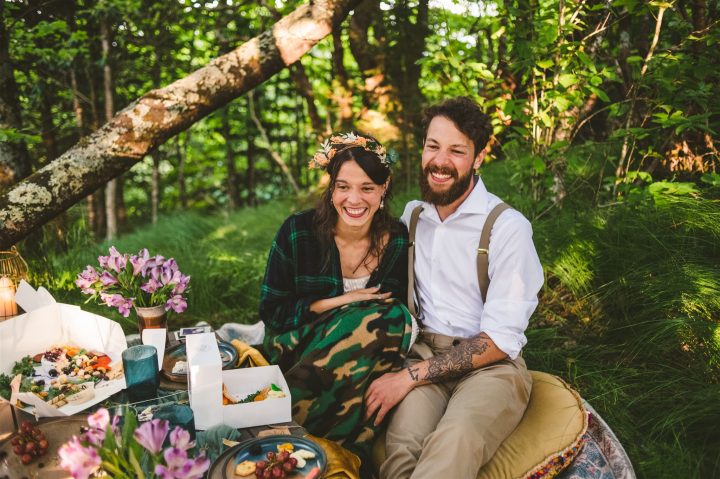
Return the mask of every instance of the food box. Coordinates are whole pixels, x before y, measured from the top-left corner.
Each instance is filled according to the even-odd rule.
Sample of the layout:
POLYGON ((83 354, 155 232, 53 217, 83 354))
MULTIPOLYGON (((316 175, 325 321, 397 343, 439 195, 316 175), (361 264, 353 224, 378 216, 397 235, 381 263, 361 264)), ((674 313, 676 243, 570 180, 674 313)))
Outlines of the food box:
POLYGON ((195 427, 199 430, 204 430, 222 423, 222 362, 215 335, 213 332, 187 335, 186 346, 190 403, 194 416, 195 427))
MULTIPOLYGON (((0 323, 0 372, 12 376, 12 368, 15 362, 26 356, 34 356, 48 351, 54 347, 72 347, 102 353, 110 358, 110 365, 116 367, 115 372, 121 371, 122 363, 122 353, 127 347, 126 338, 119 324, 107 318, 81 310, 78 306, 56 303, 50 298, 50 302, 46 298, 45 305, 34 308, 28 312, 0 323)), ((69 416, 84 410, 108 398, 126 387, 124 376, 121 374, 114 378, 97 382, 87 381, 78 396, 61 407, 54 407, 32 392, 18 392, 15 387, 11 400, 14 404, 16 398, 30 406, 25 409, 31 411, 38 417, 61 416, 69 416)), ((43 366, 36 367, 36 372, 43 372, 38 368, 47 367, 45 360, 43 366)), ((48 292, 42 291, 45 296, 49 296, 48 292)))
POLYGON ((273 424, 291 421, 291 398, 288 386, 282 373, 278 366, 267 366, 227 370, 222 372, 223 381, 228 393, 237 398, 244 398, 274 384, 282 391, 285 397, 269 397, 261 401, 226 405, 222 406, 223 423, 236 428, 244 428, 262 425, 273 424))

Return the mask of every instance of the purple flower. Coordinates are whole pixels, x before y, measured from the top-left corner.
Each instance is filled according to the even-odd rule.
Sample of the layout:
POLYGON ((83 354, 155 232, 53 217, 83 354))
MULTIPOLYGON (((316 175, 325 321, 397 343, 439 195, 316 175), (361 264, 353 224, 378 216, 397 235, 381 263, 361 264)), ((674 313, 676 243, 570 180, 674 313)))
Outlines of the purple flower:
POLYGON ((185 451, 193 447, 194 447, 195 443, 191 441, 191 437, 189 432, 182 428, 177 425, 170 433, 170 444, 175 448, 185 451))
MULTIPOLYGON (((157 255, 149 258, 146 262, 144 267, 143 276, 147 276, 149 271, 152 275, 152 271, 162 266, 165 262, 165 258, 161 255, 157 255)), ((156 276, 155 279, 159 279, 156 276)))
POLYGON ((168 432, 169 426, 169 422, 166 420, 153 419, 152 421, 146 422, 139 426, 134 433, 134 438, 146 449, 153 454, 157 454, 162 450, 162 446, 168 432))
POLYGON ((188 459, 187 454, 184 450, 176 448, 167 448, 163 455, 167 465, 157 465, 154 472, 162 479, 201 479, 210 465, 210 461, 202 454, 195 459, 188 459))
POLYGON ((110 254, 107 258, 106 264, 108 269, 113 270, 118 273, 119 273, 125 268, 127 261, 126 255, 121 255, 114 246, 110 246, 110 254))
POLYGON ((180 278, 176 284, 172 291, 172 295, 177 295, 181 294, 185 292, 188 286, 190 280, 190 276, 187 276, 180 274, 180 278))
POLYGON ((93 294, 97 291, 93 287, 94 285, 100 278, 97 271, 93 267, 88 265, 84 271, 79 274, 77 280, 76 278, 75 284, 81 289, 83 293, 88 294, 93 294))
POLYGON ((122 295, 118 294, 109 294, 100 292, 100 296, 101 300, 108 306, 112 307, 116 307, 121 314, 125 317, 129 317, 130 310, 133 306, 134 302, 134 298, 125 299, 122 295))
POLYGON ((104 408, 100 408, 93 414, 88 417, 88 423, 91 427, 99 429, 105 431, 110 421, 110 416, 108 410, 104 408))
POLYGON ((171 309, 177 313, 183 313, 187 308, 187 303, 185 299, 180 295, 174 295, 166 302, 165 309, 167 312, 171 309))
POLYGON ((110 420, 108 409, 101 408, 95 413, 88 417, 88 421, 89 427, 83 432, 82 439, 96 446, 100 446, 105 438, 106 430, 110 420))
POLYGON ((150 278, 147 283, 143 284, 140 288, 144 291, 150 294, 152 294, 162 287, 162 285, 156 280, 152 278, 150 278))
POLYGON ((117 278, 113 276, 113 275, 106 271, 103 271, 99 278, 100 281, 104 287, 112 286, 113 285, 118 284, 118 282, 117 278))
POLYGON ((145 275, 146 269, 146 265, 149 259, 150 259, 148 250, 144 247, 138 254, 131 257, 129 261, 133 267, 133 276, 137 276, 140 274, 145 275))
POLYGON ((101 459, 97 451, 91 447, 84 447, 75 435, 70 441, 62 445, 57 453, 60 458, 60 466, 69 472, 76 479, 87 479, 101 464, 101 459))

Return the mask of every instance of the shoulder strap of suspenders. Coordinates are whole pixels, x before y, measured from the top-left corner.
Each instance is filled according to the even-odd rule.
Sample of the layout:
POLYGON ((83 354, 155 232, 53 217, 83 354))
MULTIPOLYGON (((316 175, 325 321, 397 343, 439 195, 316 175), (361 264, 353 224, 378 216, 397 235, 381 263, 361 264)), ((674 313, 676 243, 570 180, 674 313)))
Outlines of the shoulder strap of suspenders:
MULTIPOLYGON (((511 207, 505 203, 500 203, 492 209, 485 222, 480 238, 479 245, 477 251, 477 269, 478 283, 483 301, 485 303, 490 281, 488 273, 489 263, 489 248, 491 232, 495 222, 500 214, 511 207)), ((415 247, 416 229, 419 216, 423 209, 423 205, 419 205, 412 211, 410 219, 409 228, 408 275, 408 298, 407 302, 409 311, 415 318, 419 318, 419 314, 421 310, 419 298, 419 294, 416 290, 414 270, 415 247), (417 305, 414 299, 417 298, 417 305)))
POLYGON ((477 268, 478 282, 483 303, 485 303, 490 281, 488 273, 489 265, 489 248, 491 232, 495 222, 501 213, 511 207, 505 203, 500 203, 492 209, 485 222, 481 235, 477 252, 477 268))

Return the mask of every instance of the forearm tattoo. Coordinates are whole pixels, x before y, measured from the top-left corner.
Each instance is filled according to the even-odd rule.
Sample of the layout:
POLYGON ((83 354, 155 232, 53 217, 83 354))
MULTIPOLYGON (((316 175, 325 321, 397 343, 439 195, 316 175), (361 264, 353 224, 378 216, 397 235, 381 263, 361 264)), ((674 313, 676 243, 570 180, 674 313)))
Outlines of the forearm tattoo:
POLYGON ((408 366, 408 372, 410 376, 413 381, 419 381, 419 368, 415 367, 411 366, 408 366))
POLYGON ((488 340, 479 336, 477 336, 467 340, 452 348, 447 352, 441 355, 432 357, 428 361, 428 368, 427 373, 424 379, 431 382, 439 382, 450 379, 457 379, 473 369, 473 356, 480 356, 486 352, 489 347, 488 340))

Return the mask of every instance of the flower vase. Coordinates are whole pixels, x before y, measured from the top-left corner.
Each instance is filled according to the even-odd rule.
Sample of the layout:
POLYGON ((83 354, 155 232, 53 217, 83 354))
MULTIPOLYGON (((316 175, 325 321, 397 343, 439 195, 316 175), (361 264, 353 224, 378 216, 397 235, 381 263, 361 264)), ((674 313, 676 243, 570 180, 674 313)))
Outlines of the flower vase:
POLYGON ((142 333, 145 328, 150 329, 167 328, 167 312, 164 305, 157 305, 159 306, 143 307, 134 307, 137 316, 138 322, 139 333, 142 339, 142 333))

